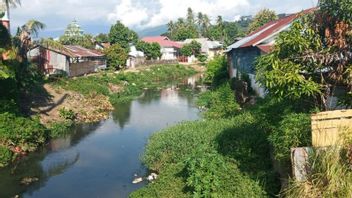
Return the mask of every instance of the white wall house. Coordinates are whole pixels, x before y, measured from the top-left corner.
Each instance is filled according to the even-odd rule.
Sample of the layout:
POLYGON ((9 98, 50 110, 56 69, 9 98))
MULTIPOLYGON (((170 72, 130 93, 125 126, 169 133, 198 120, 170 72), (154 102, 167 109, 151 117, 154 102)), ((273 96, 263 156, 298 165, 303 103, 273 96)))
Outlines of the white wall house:
POLYGON ((179 56, 180 53, 179 52, 182 46, 182 45, 176 42, 171 40, 167 37, 163 36, 157 36, 155 37, 146 37, 142 39, 144 42, 151 43, 158 43, 161 47, 161 51, 162 57, 161 55, 161 60, 177 60, 179 56))

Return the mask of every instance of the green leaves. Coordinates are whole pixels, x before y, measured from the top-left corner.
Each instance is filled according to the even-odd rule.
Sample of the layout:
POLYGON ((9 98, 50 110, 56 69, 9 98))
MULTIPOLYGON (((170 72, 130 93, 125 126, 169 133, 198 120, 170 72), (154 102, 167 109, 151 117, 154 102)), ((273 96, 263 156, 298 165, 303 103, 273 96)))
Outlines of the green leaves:
POLYGON ((122 48, 127 49, 129 48, 129 44, 132 43, 132 44, 136 44, 138 40, 138 34, 135 32, 131 30, 120 22, 121 21, 117 21, 115 25, 113 25, 110 29, 109 35, 109 40, 111 44, 119 44, 122 48))
POLYGON ((257 30, 260 26, 261 27, 267 23, 274 20, 278 19, 277 15, 276 15, 275 11, 274 11, 267 9, 262 9, 255 15, 253 21, 250 23, 248 32, 250 33, 257 30))
POLYGON ((198 42, 194 40, 192 41, 190 42, 192 43, 186 44, 182 47, 180 51, 183 56, 189 56, 193 55, 197 57, 200 54, 201 50, 201 44, 198 42))
POLYGON ((109 47, 104 50, 104 53, 106 56, 108 64, 108 67, 119 69, 121 69, 125 66, 128 55, 125 49, 120 46, 120 45, 116 43, 109 47))

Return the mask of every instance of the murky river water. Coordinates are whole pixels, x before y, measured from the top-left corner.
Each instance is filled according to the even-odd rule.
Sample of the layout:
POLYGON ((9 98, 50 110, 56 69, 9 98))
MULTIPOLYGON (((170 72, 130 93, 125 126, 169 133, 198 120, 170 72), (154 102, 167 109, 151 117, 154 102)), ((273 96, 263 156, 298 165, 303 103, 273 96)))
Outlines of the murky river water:
POLYGON ((25 158, 16 166, 0 170, 0 198, 13 197, 17 194, 21 197, 56 198, 76 198, 80 197, 89 198, 127 197, 133 191, 145 185, 145 183, 133 184, 134 175, 145 176, 147 169, 141 164, 140 157, 148 139, 154 132, 182 121, 199 119, 199 112, 194 103, 194 93, 199 91, 195 85, 195 78, 189 78, 187 87, 181 86, 181 90, 175 87, 158 91, 147 91, 142 97, 130 102, 117 105, 115 109, 111 114, 111 118, 101 123, 80 125, 74 128, 70 136, 54 140, 44 149, 25 158), (29 186, 20 185, 20 181, 26 177, 37 177, 38 181, 29 186))

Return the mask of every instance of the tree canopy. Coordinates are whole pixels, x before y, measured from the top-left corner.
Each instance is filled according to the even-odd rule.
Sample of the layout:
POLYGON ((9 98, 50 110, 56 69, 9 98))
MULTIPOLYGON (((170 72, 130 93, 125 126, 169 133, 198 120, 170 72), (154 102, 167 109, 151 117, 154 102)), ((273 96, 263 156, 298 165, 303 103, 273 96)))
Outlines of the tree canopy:
POLYGON ((212 40, 218 40, 222 42, 226 45, 231 44, 234 39, 242 34, 241 27, 238 22, 230 22, 224 21, 222 17, 220 16, 217 17, 216 24, 212 24, 209 16, 201 12, 195 14, 191 8, 188 8, 186 18, 180 18, 176 21, 170 21, 168 24, 168 31, 166 35, 173 40, 180 41, 187 39, 201 37, 208 38, 212 40))
POLYGON ((260 27, 266 24, 267 23, 278 19, 278 18, 277 14, 273 11, 268 9, 262 9, 255 15, 253 21, 250 23, 248 32, 250 33, 257 30, 260 27))
POLYGON ((350 50, 352 46, 352 28, 351 19, 352 7, 349 0, 336 1, 326 0, 320 0, 320 9, 311 14, 306 15, 295 21, 289 31, 281 33, 277 39, 273 52, 260 58, 257 63, 257 78, 260 83, 266 87, 273 96, 279 99, 300 99, 309 98, 314 100, 317 106, 324 110, 328 108, 327 99, 332 95, 338 96, 340 103, 352 107, 352 54, 350 50))
POLYGON ((142 41, 138 41, 136 45, 137 50, 143 51, 145 55, 148 60, 155 59, 156 59, 160 58, 162 54, 161 53, 161 48, 160 44, 156 43, 149 43, 142 41))
POLYGON ((201 48, 201 44, 198 42, 193 40, 193 41, 190 42, 192 43, 186 44, 182 47, 180 51, 182 55, 186 56, 190 56, 193 55, 197 57, 199 54, 200 56, 201 48))
POLYGON ((104 54, 105 54, 107 59, 108 67, 117 69, 121 69, 125 67, 125 64, 127 60, 128 56, 126 49, 122 48, 118 43, 115 43, 108 48, 104 49, 104 54))
POLYGON ((119 21, 118 21, 111 27, 108 37, 109 35, 109 40, 111 44, 118 44, 123 48, 128 49, 130 44, 130 43, 135 44, 137 43, 138 39, 138 34, 124 25, 119 21))

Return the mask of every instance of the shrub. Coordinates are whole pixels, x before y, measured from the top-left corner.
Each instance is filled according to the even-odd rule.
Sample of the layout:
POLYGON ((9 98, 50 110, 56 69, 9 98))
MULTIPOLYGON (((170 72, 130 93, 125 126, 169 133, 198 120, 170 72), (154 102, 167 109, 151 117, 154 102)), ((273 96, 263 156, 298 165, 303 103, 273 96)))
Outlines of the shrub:
POLYGON ((49 136, 52 138, 56 138, 61 137, 67 134, 68 134, 69 130, 73 125, 73 122, 71 120, 67 120, 63 122, 53 123, 49 128, 50 131, 49 136))
POLYGON ((197 105, 203 107, 207 109, 208 110, 204 112, 204 117, 210 119, 229 118, 239 113, 240 109, 239 103, 238 105, 235 100, 234 93, 231 89, 229 84, 227 83, 213 91, 208 91, 200 95, 198 101, 197 100, 197 105))
POLYGON ((3 146, 0 146, 0 168, 3 167, 7 166, 9 163, 10 161, 11 163, 13 153, 7 148, 3 146))
POLYGON ((226 56, 217 56, 207 64, 206 78, 206 82, 211 84, 215 87, 227 81, 229 77, 228 75, 227 68, 227 61, 225 57, 226 56))
POLYGON ((302 114, 292 113, 284 116, 282 120, 269 136, 269 140, 272 144, 274 148, 274 154, 275 158, 281 162, 286 163, 287 166, 290 161, 290 156, 291 148, 300 147, 305 147, 311 145, 311 123, 309 114, 302 114))
POLYGON ((170 128, 166 129, 159 133, 154 134, 149 141, 142 159, 147 166, 149 168, 160 173, 158 180, 154 183, 134 193, 131 197, 189 197, 193 194, 196 197, 201 197, 208 193, 221 197, 265 197, 265 193, 264 189, 273 194, 278 193, 277 189, 270 189, 266 187, 267 182, 278 182, 269 179, 272 176, 270 172, 271 164, 269 152, 269 145, 265 138, 265 134, 257 135, 258 130, 254 124, 254 117, 247 113, 228 120, 221 119, 204 121, 186 122, 170 128), (203 185, 211 180, 219 183, 203 185))
POLYGON ((17 117, 16 115, 8 113, 0 114, 0 139, 3 144, 21 146, 24 151, 32 151, 36 149, 40 145, 44 144, 46 140, 47 134, 44 126, 40 124, 39 119, 33 119, 22 117, 17 117))
POLYGON ((67 109, 63 107, 64 108, 59 109, 59 113, 60 117, 66 120, 74 120, 76 117, 76 115, 74 111, 70 109, 67 109))

